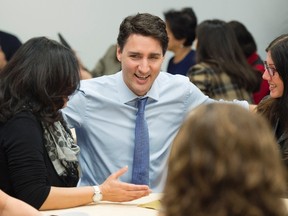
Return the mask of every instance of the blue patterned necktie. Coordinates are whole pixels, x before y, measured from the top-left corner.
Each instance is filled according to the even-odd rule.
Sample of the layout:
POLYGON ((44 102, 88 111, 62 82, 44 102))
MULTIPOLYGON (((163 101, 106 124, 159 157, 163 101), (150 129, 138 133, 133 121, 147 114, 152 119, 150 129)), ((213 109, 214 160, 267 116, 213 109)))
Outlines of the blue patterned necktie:
POLYGON ((150 159, 149 150, 149 135, 147 123, 145 117, 145 107, 147 100, 147 96, 146 98, 138 99, 138 110, 136 119, 135 134, 135 138, 134 155, 133 162, 132 179, 132 183, 137 184, 142 184, 149 185, 149 163, 150 159))

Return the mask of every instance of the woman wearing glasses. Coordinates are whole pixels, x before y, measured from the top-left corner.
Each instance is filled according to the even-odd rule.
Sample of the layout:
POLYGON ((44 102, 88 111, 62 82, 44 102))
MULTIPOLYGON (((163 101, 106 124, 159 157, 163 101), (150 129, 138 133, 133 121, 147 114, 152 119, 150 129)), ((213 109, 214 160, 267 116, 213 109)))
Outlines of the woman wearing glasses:
POLYGON ((267 55, 265 63, 265 71, 263 75, 263 79, 268 81, 269 84, 270 96, 263 99, 257 107, 257 112, 260 113, 266 117, 274 128, 274 132, 282 154, 282 157, 287 167, 288 167, 288 117, 287 113, 288 109, 288 34, 283 34, 272 41, 266 49, 267 55))

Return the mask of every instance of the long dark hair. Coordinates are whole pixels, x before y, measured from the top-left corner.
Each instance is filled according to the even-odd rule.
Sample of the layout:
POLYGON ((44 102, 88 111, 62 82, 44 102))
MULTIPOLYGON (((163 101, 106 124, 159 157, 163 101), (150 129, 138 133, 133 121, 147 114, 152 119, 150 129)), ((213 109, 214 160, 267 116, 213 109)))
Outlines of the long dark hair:
POLYGON ((56 41, 43 37, 37 37, 29 40, 21 46, 5 67, 0 74, 0 122, 5 122, 22 110, 31 110, 40 120, 51 123, 61 119, 61 115, 59 111, 64 105, 69 96, 79 87, 80 80, 79 73, 79 67, 77 59, 73 51, 65 47, 56 41))
POLYGON ((231 78, 232 82, 245 89, 250 92, 258 91, 261 81, 261 77, 256 75, 260 73, 254 70, 248 63, 239 45, 233 30, 229 27, 227 23, 221 20, 215 19, 213 20, 206 20, 199 24, 196 30, 197 41, 196 58, 197 62, 205 62, 217 73, 225 72, 231 78))
POLYGON ((270 51, 271 57, 274 63, 276 69, 279 75, 282 80, 284 85, 284 89, 282 97, 278 98, 269 98, 263 101, 258 105, 257 110, 265 116, 266 116, 272 125, 274 125, 278 119, 282 122, 281 123, 285 128, 285 130, 288 130, 288 117, 287 113, 288 109, 288 85, 287 87, 288 81, 288 34, 283 34, 275 39, 270 43, 266 49, 266 52, 270 51))

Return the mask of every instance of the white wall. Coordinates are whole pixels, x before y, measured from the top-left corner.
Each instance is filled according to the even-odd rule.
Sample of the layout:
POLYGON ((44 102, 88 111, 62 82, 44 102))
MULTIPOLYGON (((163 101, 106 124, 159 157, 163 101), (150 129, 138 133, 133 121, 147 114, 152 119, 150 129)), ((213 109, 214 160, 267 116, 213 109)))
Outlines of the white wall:
MULTIPOLYGON (((97 0, 0 0, 0 29, 6 31, 16 34, 23 42, 35 36, 46 36, 58 40, 57 33, 61 32, 70 44, 75 49, 87 68, 92 69, 97 61, 103 54, 110 44, 116 42, 119 25, 123 18, 129 15, 139 12, 148 12, 159 16, 163 18, 163 12, 170 9, 180 9, 187 6, 191 6, 194 10, 200 22, 206 19, 218 18, 227 21, 234 19, 243 22, 252 33, 258 45, 258 49, 261 56, 265 57, 265 49, 269 42, 277 36, 283 33, 288 33, 288 0, 180 0, 107 0, 103 1, 97 0)), ((162 69, 166 69, 167 59, 172 55, 168 52, 162 69)))

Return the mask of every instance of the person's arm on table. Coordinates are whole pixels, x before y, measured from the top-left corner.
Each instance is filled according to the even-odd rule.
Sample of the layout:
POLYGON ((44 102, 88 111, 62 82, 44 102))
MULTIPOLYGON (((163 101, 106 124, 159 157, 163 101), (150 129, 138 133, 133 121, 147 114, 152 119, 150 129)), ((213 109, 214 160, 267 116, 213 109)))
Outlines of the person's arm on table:
POLYGON ((12 197, 6 194, 2 191, 0 189, 0 215, 3 216, 19 216, 17 215, 26 216, 39 216, 41 215, 40 212, 39 212, 31 206, 22 201, 12 197))
MULTIPOLYGON (((103 184, 99 185, 99 187, 103 196, 103 201, 107 201, 120 202, 130 201, 144 196, 149 195, 150 191, 149 187, 145 185, 137 185, 121 182, 117 179, 122 175, 128 170, 128 167, 125 167, 110 175, 103 184)), ((39 210, 58 209, 66 208, 84 205, 93 202, 92 198, 94 194, 94 190, 92 186, 83 186, 85 187, 67 188, 51 187, 51 190, 47 198, 39 210)))

